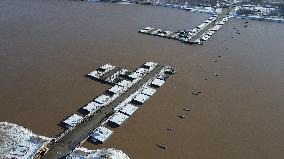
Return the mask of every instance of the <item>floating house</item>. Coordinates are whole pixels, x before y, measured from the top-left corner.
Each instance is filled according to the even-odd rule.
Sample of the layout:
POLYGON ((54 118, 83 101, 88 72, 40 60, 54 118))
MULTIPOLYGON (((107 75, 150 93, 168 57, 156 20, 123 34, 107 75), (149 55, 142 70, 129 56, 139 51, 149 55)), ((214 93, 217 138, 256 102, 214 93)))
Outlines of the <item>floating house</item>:
POLYGON ((112 87, 111 87, 108 91, 114 94, 120 94, 126 91, 127 90, 126 87, 118 86, 120 85, 116 85, 112 87))
POLYGON ((109 119, 108 121, 112 124, 116 124, 114 125, 119 126, 123 124, 129 117, 129 116, 119 112, 115 112, 109 119))
POLYGON ((143 94, 150 96, 151 96, 157 91, 153 88, 149 87, 147 87, 143 88, 144 89, 140 92, 143 94))
POLYGON ((157 87, 161 87, 165 82, 165 81, 157 78, 153 80, 151 84, 157 87))
POLYGON ((88 112, 94 112, 101 108, 102 106, 103 108, 103 104, 102 104, 95 102, 91 102, 89 103, 84 107, 82 109, 88 112))
POLYGON ((118 111, 129 116, 130 116, 139 108, 131 104, 128 104, 124 106, 118 111))
POLYGON ((149 70, 153 70, 158 64, 159 63, 150 62, 146 62, 146 63, 142 65, 142 67, 147 68, 149 70))
POLYGON ((136 102, 140 103, 141 104, 142 104, 147 100, 151 97, 150 96, 140 93, 136 95, 133 100, 136 102))
POLYGON ((95 99, 95 102, 102 104, 107 104, 111 98, 110 96, 106 95, 102 95, 98 97, 95 99))
POLYGON ((120 82, 116 84, 123 87, 125 87, 129 88, 132 84, 132 82, 127 80, 123 80, 120 82))
POLYGON ((69 117, 65 120, 63 122, 65 126, 65 127, 69 128, 73 128, 74 127, 79 123, 82 121, 83 117, 79 115, 75 114, 73 114, 73 115, 69 117))
POLYGON ((115 68, 117 67, 110 64, 106 64, 100 67, 100 69, 101 69, 106 72, 107 72, 114 69, 115 68))
POLYGON ((93 71, 89 73, 88 76, 90 76, 96 79, 99 79, 102 75, 103 77, 104 72, 98 71, 93 71))
POLYGON ((144 68, 140 68, 135 71, 135 72, 139 73, 143 75, 147 73, 149 70, 144 68))
POLYGON ((142 78, 143 74, 141 74, 137 72, 134 72, 129 75, 127 76, 132 80, 142 78))
POLYGON ((92 77, 96 79, 100 79, 103 75, 112 70, 116 68, 117 67, 110 64, 106 64, 100 67, 100 68, 95 71, 93 71, 87 75, 91 77, 92 77))
POLYGON ((112 75, 105 80, 106 82, 110 83, 115 84, 121 81, 121 78, 120 80, 119 76, 123 76, 127 75, 130 71, 126 69, 121 69, 117 71, 112 75))
POLYGON ((112 135, 113 131, 109 129, 102 126, 101 126, 97 128, 91 133, 90 137, 91 141, 95 143, 99 141, 99 142, 103 143, 112 135))
POLYGON ((168 79, 170 75, 165 73, 163 73, 159 75, 158 78, 159 79, 166 81, 168 79))

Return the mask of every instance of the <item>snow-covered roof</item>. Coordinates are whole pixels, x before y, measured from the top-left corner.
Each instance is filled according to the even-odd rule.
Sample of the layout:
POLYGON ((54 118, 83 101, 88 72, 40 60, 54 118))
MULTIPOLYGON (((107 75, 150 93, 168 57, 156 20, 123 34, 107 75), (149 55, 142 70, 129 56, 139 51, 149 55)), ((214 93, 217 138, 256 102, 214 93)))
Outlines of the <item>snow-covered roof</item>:
POLYGON ((71 128, 76 126, 79 122, 82 122, 80 121, 84 118, 83 117, 78 115, 79 114, 73 114, 73 115, 69 117, 65 120, 62 122, 65 123, 67 128, 71 128))
POLYGON ((138 107, 131 105, 133 104, 128 104, 124 106, 123 106, 119 111, 129 116, 131 116, 138 108, 138 107))
POLYGON ((95 99, 95 102, 102 104, 106 104, 110 99, 110 96, 106 95, 102 95, 98 97, 95 99))
POLYGON ((127 76, 133 79, 141 78, 143 75, 137 72, 134 72, 129 75, 127 76))
POLYGON ((106 64, 100 67, 100 68, 107 71, 114 69, 116 66, 114 66, 110 64, 106 64))
POLYGON ((161 87, 165 82, 165 81, 157 78, 153 80, 151 84, 156 86, 161 87))
POLYGON ((127 80, 124 80, 120 82, 116 85, 118 85, 123 87, 127 87, 131 86, 132 82, 127 80))
POLYGON ((149 87, 145 87, 142 91, 141 93, 145 94, 146 95, 151 96, 157 91, 153 88, 149 87))
POLYGON ((76 147, 67 157, 66 155, 66 159, 100 159, 104 158, 113 159, 130 159, 127 155, 120 150, 117 150, 113 148, 109 148, 105 149, 105 148, 102 149, 90 150, 86 148, 82 147, 76 147))
POLYGON ((133 100, 138 102, 142 104, 151 97, 144 94, 140 93, 139 94, 135 96, 133 100))
POLYGON ((126 75, 126 73, 131 72, 129 70, 125 69, 121 69, 120 71, 120 75, 126 75))
POLYGON ((94 78, 95 78, 99 79, 104 73, 105 72, 97 71, 92 71, 92 72, 88 74, 90 76, 94 78))
POLYGON ((109 121, 116 124, 120 126, 121 125, 127 120, 129 116, 119 112, 115 112, 109 119, 109 121))
POLYGON ((146 74, 148 71, 149 70, 144 68, 140 68, 135 71, 136 72, 142 74, 146 74))
POLYGON ((119 94, 125 91, 125 87, 119 86, 120 85, 116 85, 112 87, 107 91, 114 93, 115 94, 119 94))
POLYGON ((93 142, 95 142, 99 141, 103 143, 104 142, 112 135, 113 131, 109 129, 102 126, 101 126, 97 128, 91 133, 90 137, 93 142))
POLYGON ((161 73, 157 78, 165 81, 169 78, 169 75, 164 73, 161 73))
POLYGON ((96 102, 91 102, 89 103, 84 107, 82 108, 85 110, 89 112, 93 112, 99 109, 104 105, 96 102))

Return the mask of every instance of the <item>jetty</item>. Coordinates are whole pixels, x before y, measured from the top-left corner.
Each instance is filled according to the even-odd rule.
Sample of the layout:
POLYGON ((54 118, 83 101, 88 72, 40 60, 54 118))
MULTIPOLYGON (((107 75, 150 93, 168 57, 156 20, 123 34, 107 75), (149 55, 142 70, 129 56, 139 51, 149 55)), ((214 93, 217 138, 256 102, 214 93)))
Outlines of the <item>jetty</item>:
MULTIPOLYGON (((127 75, 123 74, 119 76, 115 75, 117 78, 121 78, 120 82, 116 82, 113 87, 105 92, 105 94, 99 96, 82 108, 85 108, 87 114, 83 116, 76 114, 71 115, 71 116, 63 121, 66 130, 55 139, 48 143, 45 148, 45 152, 40 151, 41 157, 45 159, 54 158, 61 158, 66 156, 73 151, 76 147, 80 145, 88 139, 94 143, 99 142, 104 143, 114 132, 111 128, 113 127, 107 128, 111 125, 115 125, 117 127, 125 123, 128 118, 133 115, 136 110, 157 91, 152 85, 154 81, 159 80, 163 81, 162 77, 169 76, 175 73, 175 70, 170 67, 151 62, 147 62, 141 66, 141 67, 127 75)), ((108 64, 106 67, 101 67, 94 72, 94 71, 88 74, 92 80, 94 78, 97 80, 107 80, 120 70, 113 71, 113 74, 109 74, 109 78, 104 75, 118 67, 108 64), (104 72, 102 73, 96 73, 98 72, 104 72)), ((157 85, 161 86, 161 83, 157 85)))

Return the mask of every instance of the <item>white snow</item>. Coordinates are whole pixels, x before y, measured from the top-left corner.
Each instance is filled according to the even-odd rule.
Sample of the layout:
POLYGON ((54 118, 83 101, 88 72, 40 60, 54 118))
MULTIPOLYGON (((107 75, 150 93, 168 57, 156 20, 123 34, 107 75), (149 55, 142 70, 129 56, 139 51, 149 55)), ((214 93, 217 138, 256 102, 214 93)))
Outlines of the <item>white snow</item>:
POLYGON ((21 126, 14 124, 6 122, 0 122, 0 158, 11 159, 30 159, 34 157, 37 151, 42 145, 45 142, 52 139, 46 137, 40 136, 33 133, 29 130, 21 126))
POLYGON ((113 148, 103 149, 93 150, 89 150, 85 148, 81 147, 79 147, 75 149, 70 155, 65 158, 68 159, 100 159, 104 158, 111 159, 130 159, 126 154, 119 150, 117 150, 113 148))

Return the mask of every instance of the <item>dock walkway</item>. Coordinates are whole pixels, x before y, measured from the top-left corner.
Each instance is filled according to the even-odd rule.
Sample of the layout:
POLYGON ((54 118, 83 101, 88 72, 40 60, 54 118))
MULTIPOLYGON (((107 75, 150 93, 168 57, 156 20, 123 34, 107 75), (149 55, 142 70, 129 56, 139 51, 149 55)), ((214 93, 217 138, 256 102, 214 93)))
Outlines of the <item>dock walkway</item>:
POLYGON ((108 105, 104 107, 90 116, 81 123, 79 124, 74 128, 70 130, 65 131, 57 140, 53 142, 48 145, 49 151, 42 157, 43 159, 58 158, 62 158, 69 154, 72 151, 83 142, 87 140, 90 134, 99 126, 111 115, 114 113, 114 108, 121 102, 126 98, 136 91, 138 89, 146 82, 152 78, 157 72, 161 71, 163 67, 162 65, 158 65, 150 72, 143 78, 137 83, 131 87, 131 88, 121 95, 115 100, 108 105))
POLYGON ((216 20, 215 20, 208 25, 203 29, 198 32, 198 33, 191 37, 190 42, 190 43, 194 43, 195 40, 201 37, 201 35, 205 33, 217 23, 215 22, 217 22, 226 16, 230 11, 230 9, 228 8, 224 8, 220 14, 216 17, 216 20))

